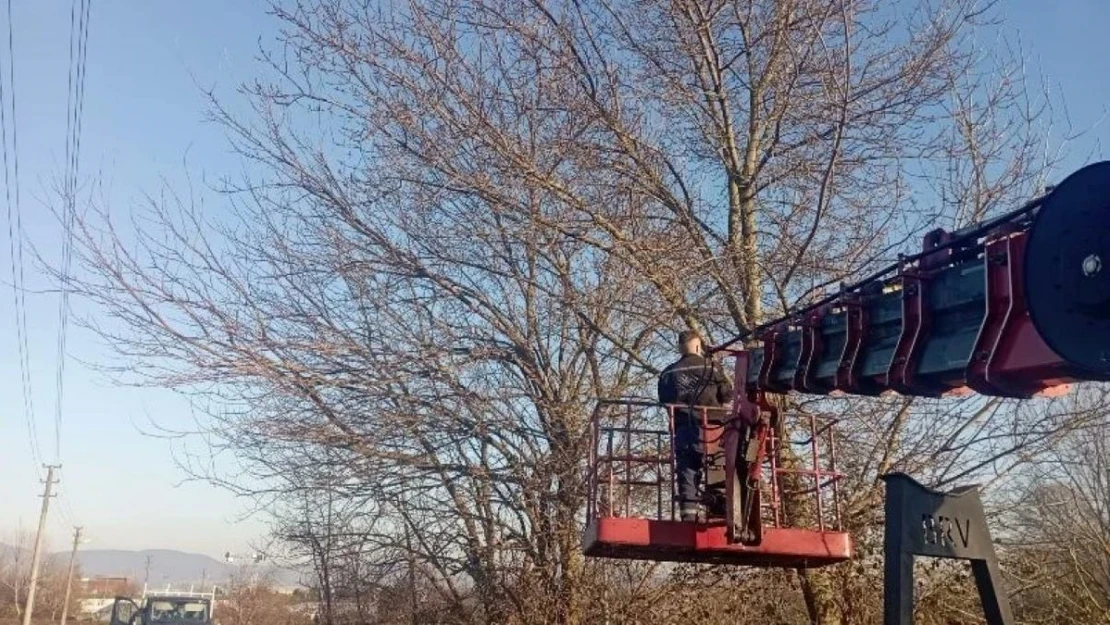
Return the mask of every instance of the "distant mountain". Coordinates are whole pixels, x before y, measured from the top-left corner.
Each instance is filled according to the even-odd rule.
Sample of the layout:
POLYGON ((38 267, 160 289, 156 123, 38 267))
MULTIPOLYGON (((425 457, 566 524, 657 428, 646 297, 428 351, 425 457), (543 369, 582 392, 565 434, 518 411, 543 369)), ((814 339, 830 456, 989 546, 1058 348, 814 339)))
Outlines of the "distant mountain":
MULTIPOLYGON (((31 549, 18 547, 3 543, 0 543, 0 561, 9 561, 15 553, 19 551, 18 557, 25 562, 29 562, 31 555, 31 549)), ((46 553, 44 563, 55 558, 60 554, 52 554, 46 553)), ((64 555, 68 559, 68 552, 64 555)))
MULTIPOLYGON (((171 550, 145 550, 139 551, 90 549, 77 552, 82 576, 87 577, 105 576, 116 577, 126 577, 141 586, 144 579, 148 579, 151 588, 165 587, 167 584, 179 589, 183 586, 209 584, 224 584, 237 575, 266 575, 276 584, 282 586, 299 586, 302 576, 297 571, 282 569, 262 564, 245 568, 220 561, 205 555, 171 550), (150 569, 148 575, 146 570, 148 559, 150 569)), ((68 561, 69 551, 45 554, 47 558, 64 562, 68 561)), ((15 547, 0 543, 0 556, 10 553, 15 547)))
POLYGON ((147 578, 152 587, 167 584, 199 584, 203 582, 220 583, 233 577, 238 568, 205 555, 169 550, 150 550, 136 551, 114 550, 82 550, 77 554, 83 576, 115 576, 126 577, 140 584, 147 578), (146 570, 149 558, 149 576, 146 570))

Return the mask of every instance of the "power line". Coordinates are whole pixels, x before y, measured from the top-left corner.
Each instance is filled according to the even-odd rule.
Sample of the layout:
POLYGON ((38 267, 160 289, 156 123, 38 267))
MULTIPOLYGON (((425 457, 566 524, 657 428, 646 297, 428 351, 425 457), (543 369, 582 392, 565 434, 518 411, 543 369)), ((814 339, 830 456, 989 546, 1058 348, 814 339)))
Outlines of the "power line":
POLYGON ((71 11, 69 91, 67 101, 66 169, 63 186, 64 200, 62 259, 62 294, 59 304, 59 328, 57 348, 56 399, 54 419, 55 423, 55 449, 57 458, 61 456, 61 443, 66 355, 69 315, 69 282, 72 264, 72 253, 76 207, 76 198, 79 169, 79 161, 87 62, 87 48, 91 0, 74 0, 71 11))
POLYGON ((66 487, 63 488, 59 498, 62 504, 63 515, 66 517, 70 525, 77 525, 77 516, 71 504, 71 499, 68 494, 69 490, 69 485, 73 484, 72 480, 69 480, 66 487))
MULTIPOLYGON (((74 526, 78 525, 75 514, 68 495, 70 481, 61 481, 60 477, 59 484, 60 486, 57 491, 57 498, 61 505, 59 511, 62 518, 58 520, 59 526, 68 531, 68 527, 74 526)), ((59 472, 63 471, 59 465, 59 472)), ((63 472, 62 478, 66 477, 63 472)))
MULTIPOLYGON (((76 196, 79 171, 79 159, 87 61, 88 26, 92 0, 81 0, 80 5, 74 0, 71 11, 70 62, 68 79, 66 152, 63 185, 63 214, 62 219, 64 234, 62 245, 62 296, 59 303, 59 324, 57 350, 56 395, 54 422, 55 456, 57 463, 61 461, 62 415, 64 394, 64 377, 69 310, 69 282, 72 263, 73 231, 76 213, 76 196)), ((58 498, 61 504, 61 513, 71 525, 77 526, 75 515, 68 496, 68 488, 63 488, 58 498)), ((13 47, 9 31, 9 48, 13 47)), ((8 0, 9 15, 12 1, 8 0)))
POLYGON ((9 92, 7 102, 4 98, 2 69, 0 72, 0 139, 3 145, 4 176, 13 294, 13 304, 15 311, 17 341, 20 364, 24 415, 29 437, 32 457, 37 473, 41 460, 41 451, 38 439, 33 400, 29 347, 27 337, 25 291, 25 276, 23 258, 23 233, 20 202, 18 137, 16 115, 16 91, 14 73, 14 32, 12 16, 12 2, 8 0, 7 5, 8 29, 8 76, 9 92), (9 158, 7 125, 9 104, 12 132, 11 166, 9 166, 9 158), (14 182, 14 205, 12 200, 14 182))
POLYGON ((71 505, 70 499, 68 496, 68 489, 62 491, 61 497, 63 513, 71 525, 76 524, 76 516, 71 505))

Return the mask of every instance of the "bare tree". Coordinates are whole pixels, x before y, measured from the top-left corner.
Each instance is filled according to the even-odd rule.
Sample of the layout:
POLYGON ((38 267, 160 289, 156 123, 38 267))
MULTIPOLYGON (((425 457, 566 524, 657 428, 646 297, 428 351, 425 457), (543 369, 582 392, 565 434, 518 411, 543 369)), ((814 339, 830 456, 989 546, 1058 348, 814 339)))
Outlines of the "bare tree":
POLYGON ((0 611, 7 616, 21 617, 25 599, 25 593, 30 579, 30 549, 31 539, 29 535, 23 532, 17 532, 6 538, 0 545, 0 587, 4 591, 0 599, 0 611))
MULTIPOLYGON (((78 221, 78 253, 88 270, 69 285, 97 303, 106 316, 88 322, 123 356, 116 371, 126 380, 194 392, 213 446, 237 454, 250 480, 233 480, 199 465, 192 469, 264 502, 284 534, 317 561, 323 602, 333 601, 340 578, 407 575, 442 606, 444 622, 594 622, 606 605, 612 567, 584 563, 578 546, 586 422, 593 399, 646 392, 678 325, 700 327, 713 338, 740 332, 886 259, 924 226, 976 219, 1031 191, 1047 162, 1037 158, 1039 108, 1015 79, 994 84, 969 36, 991 9, 974 0, 891 3, 867 0, 573 2, 561 0, 380 3, 308 0, 273 6, 286 29, 276 49, 265 52, 269 73, 244 89, 254 114, 240 118, 213 98, 213 114, 251 168, 220 186, 228 211, 210 213, 194 196, 168 190, 129 224, 106 206, 78 221), (922 205, 921 180, 944 192, 940 204, 922 205)), ((997 402, 822 402, 792 408, 846 414, 851 523, 868 549, 882 473, 898 467, 926 475, 937 484, 970 478, 1042 449, 1060 429, 997 402)), ((784 616, 801 605, 814 623, 866 622, 850 598, 868 584, 845 575, 805 575, 788 583, 802 598, 774 603, 784 616)), ((628 567, 627 606, 660 600, 657 571, 628 567)), ((343 583, 358 605, 374 585, 343 583)))
MULTIPOLYGON (((10 617, 21 618, 26 599, 27 589, 30 583, 30 546, 33 541, 29 534, 17 531, 0 542, 0 618, 10 617)), ((36 614, 40 614, 43 618, 56 619, 60 613, 64 602, 68 563, 67 559, 55 557, 45 557, 41 564, 38 590, 36 596, 36 614)), ((76 613, 77 596, 73 596, 71 606, 71 613, 76 613)))
POLYGON ((1028 480, 1023 499, 1016 504, 1011 515, 1015 525, 1008 549, 1017 592, 1019 610, 1028 623, 1096 623, 1110 618, 1110 423, 1104 420, 1090 427, 1069 432, 1041 462, 1026 471, 1028 480))
POLYGON ((273 580, 266 576, 259 576, 250 572, 238 571, 227 587, 227 593, 219 601, 218 616, 220 622, 230 625, 308 625, 311 621, 306 616, 293 610, 293 600, 291 596, 280 594, 273 589, 273 580))

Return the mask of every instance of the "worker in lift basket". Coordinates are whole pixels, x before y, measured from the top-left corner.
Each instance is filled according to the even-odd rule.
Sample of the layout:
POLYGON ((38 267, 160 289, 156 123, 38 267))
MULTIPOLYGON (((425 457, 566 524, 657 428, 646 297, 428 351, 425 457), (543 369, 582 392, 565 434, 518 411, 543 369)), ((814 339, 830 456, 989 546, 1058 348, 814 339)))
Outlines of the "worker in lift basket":
MULTIPOLYGON (((658 383, 659 402, 674 406, 674 450, 679 496, 680 518, 687 522, 696 521, 702 508, 698 490, 700 486, 704 451, 700 435, 702 407, 709 408, 721 407, 730 402, 733 396, 732 384, 718 364, 703 355, 702 340, 695 330, 684 330, 678 336, 679 360, 671 364, 661 373, 658 383)), ((721 417, 713 411, 709 411, 709 417, 721 417)))

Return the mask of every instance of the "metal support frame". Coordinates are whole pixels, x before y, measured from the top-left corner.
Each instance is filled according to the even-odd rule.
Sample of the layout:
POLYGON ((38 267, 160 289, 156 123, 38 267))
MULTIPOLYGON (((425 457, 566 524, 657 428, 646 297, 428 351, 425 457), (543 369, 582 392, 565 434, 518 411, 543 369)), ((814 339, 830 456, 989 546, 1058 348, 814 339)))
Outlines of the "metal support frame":
POLYGON ((915 556, 969 560, 988 625, 1013 625, 1014 621, 1007 596, 1002 590, 1002 582, 997 558, 990 535, 977 486, 962 487, 946 493, 928 489, 903 473, 893 473, 882 476, 886 487, 884 558, 884 625, 912 625, 914 601, 913 564, 915 556))

